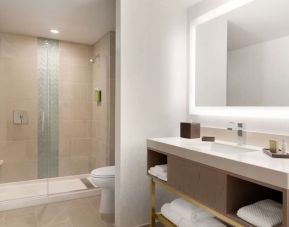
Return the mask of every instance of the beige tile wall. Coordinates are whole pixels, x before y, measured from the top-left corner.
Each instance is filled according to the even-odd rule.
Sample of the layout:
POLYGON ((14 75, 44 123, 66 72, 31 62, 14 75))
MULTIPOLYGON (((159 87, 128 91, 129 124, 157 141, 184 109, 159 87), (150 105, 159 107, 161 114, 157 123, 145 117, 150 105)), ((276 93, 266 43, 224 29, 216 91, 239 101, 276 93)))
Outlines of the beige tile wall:
POLYGON ((100 89, 102 92, 102 100, 101 104, 97 104, 93 99, 92 114, 92 155, 90 164, 90 168, 93 169, 97 167, 110 165, 114 165, 114 134, 115 128, 114 124, 115 88, 115 44, 115 32, 109 32, 93 46, 93 56, 99 56, 93 65, 93 74, 92 89, 100 89))
POLYGON ((0 159, 4 160, 4 164, 0 168, 0 181, 5 182, 34 179, 37 179, 37 39, 32 37, 5 34, 0 32, 0 159), (29 120, 29 125, 13 125, 13 110, 24 110, 28 112, 29 120))
POLYGON ((80 174, 89 172, 89 162, 92 146, 92 130, 91 126, 92 118, 92 89, 91 85, 92 81, 92 66, 89 60, 92 54, 92 46, 70 43, 60 41, 60 64, 59 87, 59 141, 60 145, 59 156, 59 175, 63 176, 80 174))

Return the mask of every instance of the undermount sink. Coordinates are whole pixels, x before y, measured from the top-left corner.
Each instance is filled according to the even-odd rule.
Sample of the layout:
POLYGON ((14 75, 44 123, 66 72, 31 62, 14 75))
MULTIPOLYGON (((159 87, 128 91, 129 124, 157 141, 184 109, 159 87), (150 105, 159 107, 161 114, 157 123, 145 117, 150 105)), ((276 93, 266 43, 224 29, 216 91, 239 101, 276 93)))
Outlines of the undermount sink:
POLYGON ((239 153, 250 152, 254 152, 258 150, 256 149, 248 148, 244 146, 232 145, 225 144, 219 143, 212 143, 211 148, 212 151, 224 153, 239 153))
POLYGON ((237 154, 251 152, 255 152, 259 150, 256 148, 252 148, 248 146, 244 145, 244 146, 229 144, 221 142, 207 142, 197 141, 192 143, 192 147, 213 152, 221 153, 226 154, 237 154))

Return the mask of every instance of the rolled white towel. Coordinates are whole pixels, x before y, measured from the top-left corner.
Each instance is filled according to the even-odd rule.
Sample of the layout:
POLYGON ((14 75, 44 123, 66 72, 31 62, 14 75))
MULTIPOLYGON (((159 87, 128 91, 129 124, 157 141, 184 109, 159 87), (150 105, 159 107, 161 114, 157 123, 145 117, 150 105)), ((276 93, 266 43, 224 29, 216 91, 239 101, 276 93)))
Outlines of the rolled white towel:
POLYGON ((197 214, 196 213, 201 211, 201 209, 188 202, 187 202, 184 200, 179 198, 171 202, 171 206, 172 210, 173 210, 180 213, 184 218, 184 219, 191 220, 192 220, 192 218, 193 214, 197 214))
POLYGON ((191 220, 195 222, 197 222, 207 218, 213 218, 214 216, 206 211, 202 209, 201 209, 198 211, 193 213, 191 217, 191 220))
POLYGON ((279 225, 282 223, 282 206, 281 204, 269 199, 265 200, 263 200, 247 206, 240 208, 237 213, 237 216, 246 221, 258 227, 271 227, 279 225))
POLYGON ((175 210, 172 210, 170 205, 171 204, 167 203, 165 204, 161 207, 161 211, 162 215, 172 222, 173 223, 178 226, 181 222, 183 219, 179 213, 174 211, 175 210))
POLYGON ((168 173, 167 172, 167 164, 163 165, 157 165, 152 168, 155 168, 155 170, 162 172, 168 173))

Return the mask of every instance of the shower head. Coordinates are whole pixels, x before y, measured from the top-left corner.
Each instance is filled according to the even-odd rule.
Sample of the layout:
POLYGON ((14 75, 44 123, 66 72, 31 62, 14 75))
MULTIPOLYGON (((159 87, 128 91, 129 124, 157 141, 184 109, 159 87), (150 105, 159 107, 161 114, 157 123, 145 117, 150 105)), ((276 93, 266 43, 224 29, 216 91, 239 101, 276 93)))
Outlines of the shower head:
POLYGON ((100 54, 97 54, 97 55, 89 59, 90 64, 91 63, 96 63, 94 62, 98 59, 96 58, 100 58, 100 54))

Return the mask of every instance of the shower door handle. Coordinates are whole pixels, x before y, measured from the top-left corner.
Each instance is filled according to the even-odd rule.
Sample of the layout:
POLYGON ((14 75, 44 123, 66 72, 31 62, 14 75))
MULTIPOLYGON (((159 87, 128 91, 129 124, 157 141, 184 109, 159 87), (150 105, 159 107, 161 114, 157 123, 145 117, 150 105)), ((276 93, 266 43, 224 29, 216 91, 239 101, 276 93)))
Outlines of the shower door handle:
POLYGON ((45 128, 45 112, 42 112, 42 116, 41 125, 41 131, 44 132, 45 128))

